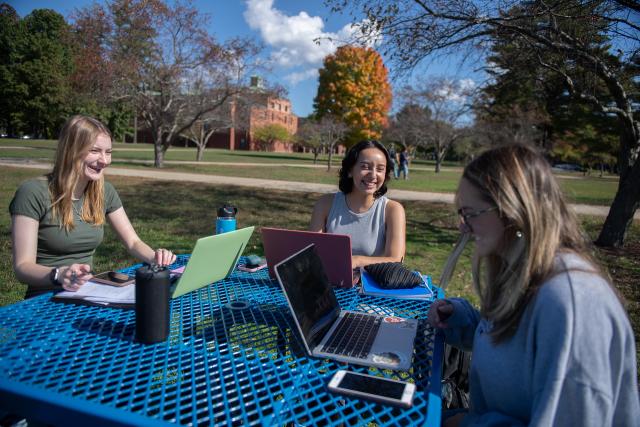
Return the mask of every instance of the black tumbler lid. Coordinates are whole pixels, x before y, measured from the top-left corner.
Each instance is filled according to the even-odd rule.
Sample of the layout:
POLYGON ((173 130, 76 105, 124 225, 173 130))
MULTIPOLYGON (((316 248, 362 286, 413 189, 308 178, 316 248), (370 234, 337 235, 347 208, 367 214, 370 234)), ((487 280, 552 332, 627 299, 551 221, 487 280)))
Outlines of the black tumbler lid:
POLYGON ((154 275, 154 274, 163 273, 168 270, 168 268, 159 266, 155 264, 149 264, 145 263, 140 267, 136 271, 136 276, 147 279, 151 279, 154 275))
POLYGON ((218 209, 217 214, 218 217, 229 218, 234 218, 237 212, 237 208, 231 205, 227 204, 224 205, 218 209))

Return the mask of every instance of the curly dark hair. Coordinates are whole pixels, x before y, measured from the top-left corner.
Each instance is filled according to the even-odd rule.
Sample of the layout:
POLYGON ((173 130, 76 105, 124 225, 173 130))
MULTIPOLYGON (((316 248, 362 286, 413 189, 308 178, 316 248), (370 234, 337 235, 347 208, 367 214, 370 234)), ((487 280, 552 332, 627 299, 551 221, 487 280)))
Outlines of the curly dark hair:
POLYGON ((375 140, 363 140, 351 147, 342 161, 342 165, 339 174, 339 189, 345 194, 350 193, 353 189, 353 178, 349 177, 350 172, 356 163, 360 153, 362 151, 369 148, 376 148, 384 153, 386 161, 385 179, 383 185, 374 194, 374 198, 379 198, 387 192, 387 188, 386 184, 390 178, 391 166, 391 158, 386 148, 379 142, 375 140))

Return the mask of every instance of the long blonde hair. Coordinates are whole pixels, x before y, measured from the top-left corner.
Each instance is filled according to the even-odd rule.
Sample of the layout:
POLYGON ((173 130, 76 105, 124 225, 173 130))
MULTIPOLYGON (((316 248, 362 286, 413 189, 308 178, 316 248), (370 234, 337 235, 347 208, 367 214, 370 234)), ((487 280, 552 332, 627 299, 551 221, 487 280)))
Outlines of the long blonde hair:
POLYGON ((470 163, 464 170, 463 177, 479 190, 484 200, 496 206, 505 226, 505 230, 499 254, 472 261, 474 286, 480 297, 482 314, 493 323, 491 335, 495 343, 513 335, 526 306, 545 280, 556 274, 554 259, 559 251, 575 252, 593 265, 593 271, 602 274, 591 254, 591 247, 580 227, 576 215, 568 206, 546 159, 532 147, 521 145, 508 145, 486 151, 470 163))
MULTIPOLYGON (((55 156, 53 171, 48 175, 49 183, 49 191, 52 201, 52 217, 59 220, 60 227, 64 227, 67 231, 74 228, 72 197, 74 188, 78 182, 83 172, 83 162, 99 135, 108 135, 111 139, 111 133, 105 125, 93 118, 80 115, 76 115, 68 119, 61 131, 55 156)), ((96 226, 104 224, 105 220, 104 207, 104 180, 102 178, 96 181, 90 181, 86 189, 81 214, 82 220, 96 226)))

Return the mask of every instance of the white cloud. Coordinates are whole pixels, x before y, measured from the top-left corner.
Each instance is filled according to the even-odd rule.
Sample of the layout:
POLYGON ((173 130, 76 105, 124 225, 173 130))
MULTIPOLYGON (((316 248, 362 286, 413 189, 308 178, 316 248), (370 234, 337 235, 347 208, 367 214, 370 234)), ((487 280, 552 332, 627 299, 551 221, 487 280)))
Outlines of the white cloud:
POLYGON ((457 81, 444 81, 440 87, 436 91, 436 95, 454 103, 464 103, 467 99, 471 91, 477 86, 473 79, 462 79, 457 81))
POLYGON ((290 85, 294 86, 298 83, 302 81, 306 80, 310 78, 314 78, 318 76, 318 68, 313 68, 300 72, 295 72, 291 73, 284 77, 284 78, 290 85))
POLYGON ((476 86, 476 82, 472 79, 469 78, 465 79, 459 80, 459 84, 460 90, 464 91, 468 91, 473 90, 476 86))
POLYGON ((300 67, 304 71, 297 71, 286 77, 293 85, 310 77, 315 77, 324 57, 334 52, 338 46, 348 41, 355 30, 348 24, 337 32, 325 32, 323 19, 318 16, 310 16, 307 12, 303 11, 294 16, 289 16, 273 7, 274 0, 247 0, 247 9, 244 13, 244 17, 251 29, 259 31, 261 37, 266 44, 274 48, 271 58, 274 63, 283 68, 291 68, 300 67))

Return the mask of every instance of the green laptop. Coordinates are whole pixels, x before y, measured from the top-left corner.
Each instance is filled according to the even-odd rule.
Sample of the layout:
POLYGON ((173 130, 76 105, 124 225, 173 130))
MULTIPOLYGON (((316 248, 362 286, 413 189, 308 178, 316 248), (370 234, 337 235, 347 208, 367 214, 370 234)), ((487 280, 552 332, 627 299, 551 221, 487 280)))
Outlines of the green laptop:
POLYGON ((253 232, 254 226, 198 239, 193 250, 190 258, 181 276, 173 285, 172 299, 225 278, 231 274, 244 250, 253 232))

